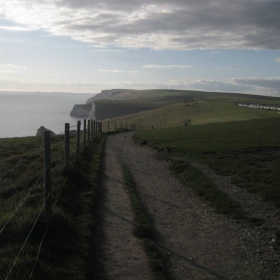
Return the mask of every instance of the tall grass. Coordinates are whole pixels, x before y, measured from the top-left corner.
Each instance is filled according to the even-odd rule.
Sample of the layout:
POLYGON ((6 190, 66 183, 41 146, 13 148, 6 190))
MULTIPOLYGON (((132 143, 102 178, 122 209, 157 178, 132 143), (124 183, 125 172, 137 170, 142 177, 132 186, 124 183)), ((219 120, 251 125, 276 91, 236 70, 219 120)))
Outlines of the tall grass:
MULTIPOLYGON (((104 139, 100 136, 95 138, 93 142, 88 144, 80 156, 76 158, 72 154, 70 168, 62 171, 63 163, 63 138, 59 137, 53 139, 52 152, 52 176, 53 180, 52 201, 52 214, 47 214, 43 211, 41 212, 44 201, 43 186, 40 179, 16 213, 0 235, 1 250, 0 255, 0 279, 14 279, 38 279, 86 279, 87 269, 87 263, 89 258, 90 246, 89 240, 91 232, 90 228, 93 220, 92 205, 96 197, 96 190, 98 186, 98 179, 101 163, 101 152, 104 139), (29 234, 26 244, 21 248, 29 234)), ((5 139, 1 139, 3 146, 12 147, 5 157, 4 152, 0 148, 0 157, 2 156, 0 163, 4 174, 19 160, 29 158, 19 168, 3 177, 0 192, 1 202, 0 209, 1 213, 0 228, 2 228, 13 212, 42 173, 42 157, 40 149, 42 139, 32 138, 5 139), (30 153, 26 152, 25 146, 40 151, 30 158, 30 153)), ((75 138, 70 141, 71 150, 75 148, 75 138)))

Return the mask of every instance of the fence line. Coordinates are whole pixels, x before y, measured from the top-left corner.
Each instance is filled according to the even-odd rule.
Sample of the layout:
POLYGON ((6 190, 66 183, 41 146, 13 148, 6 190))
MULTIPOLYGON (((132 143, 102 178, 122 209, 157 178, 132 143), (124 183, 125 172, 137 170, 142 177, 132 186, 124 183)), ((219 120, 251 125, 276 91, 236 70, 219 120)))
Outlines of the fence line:
MULTIPOLYGON (((32 191, 44 176, 44 183, 45 195, 40 209, 31 228, 20 249, 5 279, 6 280, 8 279, 18 259, 34 229, 40 216, 43 212, 45 207, 45 213, 52 213, 52 208, 51 193, 52 187, 56 186, 59 179, 63 171, 69 169, 70 157, 72 151, 77 157, 80 153, 81 121, 77 121, 77 125, 70 127, 69 123, 65 124, 64 131, 64 156, 63 167, 58 172, 56 177, 52 183, 51 178, 52 163, 62 161, 62 157, 59 156, 52 160, 51 157, 53 137, 50 136, 50 131, 44 131, 43 145, 38 148, 44 151, 44 167, 43 171, 33 185, 24 196, 0 231, 0 236, 6 227, 15 215, 17 211, 21 208, 26 201, 32 191), (77 127, 76 142, 76 146, 70 149, 70 137, 71 139, 70 129, 76 127, 77 127)), ((99 135, 106 126, 100 122, 89 120, 84 120, 83 139, 83 149, 94 139, 95 136, 99 135)), ((137 123, 131 123, 129 127, 129 122, 119 124, 115 121, 114 128, 110 131, 110 122, 107 122, 107 132, 113 131, 140 130, 147 130, 157 128, 158 130, 158 124, 154 125, 141 124, 137 123)), ((39 244, 36 258, 29 279, 32 277, 36 264, 38 260, 42 245, 48 231, 48 227, 39 244)), ((22 165, 36 153, 34 151, 33 154, 23 160, 18 162, 16 166, 8 172, 12 172, 22 165)), ((0 182, 8 173, 7 171, 0 179, 0 182)), ((159 125, 160 129, 162 129, 164 125, 159 125)), ((63 135, 62 131, 59 135, 63 135)))
MULTIPOLYGON (((8 279, 19 257, 35 227, 40 216, 43 212, 44 208, 47 213, 51 213, 51 188, 56 185, 63 171, 69 166, 70 158, 70 152, 77 152, 74 154, 78 155, 80 148, 79 141, 80 143, 80 127, 81 121, 78 121, 76 126, 69 126, 69 124, 65 124, 64 135, 65 140, 64 145, 65 152, 64 157, 64 164, 62 168, 58 171, 58 174, 53 183, 52 183, 50 179, 51 175, 51 168, 54 162, 57 163, 63 158, 59 156, 52 160, 51 159, 51 146, 53 137, 50 136, 50 131, 45 131, 43 139, 43 145, 39 147, 38 153, 44 149, 44 171, 41 173, 36 181, 24 196, 8 219, 0 230, 0 234, 2 233, 15 215, 16 213, 23 205, 25 203, 31 192, 37 185, 42 178, 45 177, 45 182, 43 186, 45 187, 45 195, 43 203, 35 220, 30 231, 24 241, 5 279, 8 279), (74 127, 78 127, 77 132, 79 131, 79 133, 76 137, 76 147, 71 149, 70 148, 70 128, 74 127)), ((84 132, 83 130, 84 137, 88 136, 88 143, 96 136, 101 133, 100 128, 101 126, 99 122, 88 121, 88 126, 84 126, 84 132)), ((20 160, 15 167, 4 174, 0 178, 0 183, 7 174, 12 172, 18 168, 22 165, 29 159, 37 153, 37 149, 35 154, 34 152, 24 160, 20 160)), ((37 254, 35 262, 30 275, 29 280, 32 276, 35 268, 36 263, 38 260, 42 244, 44 240, 47 233, 47 229, 39 245, 37 254)), ((85 140, 83 149, 87 144, 85 140)), ((84 120, 84 124, 86 124, 86 120, 84 120)), ((63 134, 62 131, 59 135, 63 134)))
POLYGON ((187 122, 173 123, 155 124, 151 124, 135 123, 121 122, 107 121, 107 122, 100 123, 104 126, 102 130, 103 133, 116 132, 121 131, 119 132, 126 131, 142 131, 146 130, 163 129, 167 128, 167 124, 169 129, 171 127, 187 126, 190 124, 187 122))

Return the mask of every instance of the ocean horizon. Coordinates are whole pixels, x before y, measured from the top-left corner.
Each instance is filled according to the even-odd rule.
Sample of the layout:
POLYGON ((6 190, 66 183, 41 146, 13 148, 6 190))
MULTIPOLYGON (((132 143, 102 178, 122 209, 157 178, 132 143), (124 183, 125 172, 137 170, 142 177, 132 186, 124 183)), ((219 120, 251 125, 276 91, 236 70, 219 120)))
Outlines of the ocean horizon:
POLYGON ((70 112, 75 104, 85 104, 87 99, 93 96, 95 94, 61 93, 26 92, 6 92, 2 91, 0 94, 0 138, 35 136, 37 131, 40 126, 43 126, 57 134, 64 132, 64 123, 70 123, 70 126, 76 126, 78 118, 70 117, 70 112))

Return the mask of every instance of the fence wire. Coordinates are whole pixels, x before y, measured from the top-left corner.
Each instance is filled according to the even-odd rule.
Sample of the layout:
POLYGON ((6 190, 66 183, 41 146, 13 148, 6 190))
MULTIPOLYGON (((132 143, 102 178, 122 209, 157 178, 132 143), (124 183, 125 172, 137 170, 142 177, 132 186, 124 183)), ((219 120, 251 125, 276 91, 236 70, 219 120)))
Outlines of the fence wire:
POLYGON ((34 229, 41 214, 42 214, 45 204, 46 200, 49 198, 50 194, 50 192, 47 197, 46 197, 40 210, 38 215, 37 216, 33 225, 23 244, 18 253, 13 264, 8 273, 5 279, 6 280, 8 279, 21 253, 28 240, 34 229))
POLYGON ((49 228, 49 226, 48 226, 40 242, 38 249, 37 254, 32 270, 30 275, 29 278, 30 279, 32 278, 33 274, 34 271, 39 258, 39 256, 43 242, 45 238, 49 228))
POLYGON ((28 197, 32 190, 33 190, 40 180, 44 175, 46 171, 51 165, 51 163, 44 171, 37 180, 34 184, 29 190, 28 192, 23 199, 16 208, 15 210, 9 218, 1 229, 0 231, 0 235, 14 216, 18 210, 24 203, 28 197))

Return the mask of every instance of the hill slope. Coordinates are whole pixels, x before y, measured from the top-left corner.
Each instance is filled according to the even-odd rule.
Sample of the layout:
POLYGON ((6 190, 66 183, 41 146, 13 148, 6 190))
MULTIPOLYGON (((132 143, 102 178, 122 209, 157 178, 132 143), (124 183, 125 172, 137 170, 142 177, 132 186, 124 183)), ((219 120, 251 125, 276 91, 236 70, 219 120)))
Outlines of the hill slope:
MULTIPOLYGON (((209 117, 213 117, 222 115, 224 110, 218 104, 235 104, 235 102, 242 102, 266 104, 276 105, 280 105, 280 99, 275 97, 271 97, 233 93, 213 92, 209 92, 186 90, 134 90, 119 89, 115 90, 109 90, 103 91, 87 101, 88 109, 92 103, 92 108, 87 110, 90 115, 98 120, 102 120, 112 118, 129 115, 172 105, 178 103, 195 101, 200 102, 204 101, 207 103, 201 103, 203 108, 207 111, 212 111, 212 116, 206 116, 209 117), (218 113, 213 113, 215 110, 218 113)), ((188 110, 184 108, 185 115, 180 113, 180 117, 175 117, 176 120, 180 122, 191 118, 194 120, 193 115, 200 114, 195 108, 188 110)), ((263 116, 262 113, 253 113, 258 118, 263 116)), ((182 107, 180 107, 172 109, 182 111, 182 107)), ((245 119, 257 118, 253 116, 251 117, 240 118, 245 119)), ((147 115, 140 118, 144 119, 148 118, 149 114, 147 115)), ((194 103, 194 106, 190 105, 190 107, 197 107, 198 104, 194 103)), ((232 111, 232 106, 227 107, 232 111)), ((272 116, 269 112, 267 116, 272 116)), ((263 117, 267 117, 265 113, 263 117)), ((150 114, 154 117, 153 113, 150 114)), ((235 106, 233 112, 236 109, 235 106)), ((162 116, 160 122, 162 122, 162 116)))
POLYGON ((145 125, 161 125, 187 122, 192 125, 209 123, 224 122, 239 121, 255 119, 261 119, 271 117, 277 117, 277 112, 268 110, 254 109, 235 106, 235 99, 227 99, 225 100, 213 99, 211 100, 205 100, 189 102, 183 102, 177 103, 152 110, 110 119, 104 121, 116 122, 139 123, 145 125))

